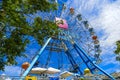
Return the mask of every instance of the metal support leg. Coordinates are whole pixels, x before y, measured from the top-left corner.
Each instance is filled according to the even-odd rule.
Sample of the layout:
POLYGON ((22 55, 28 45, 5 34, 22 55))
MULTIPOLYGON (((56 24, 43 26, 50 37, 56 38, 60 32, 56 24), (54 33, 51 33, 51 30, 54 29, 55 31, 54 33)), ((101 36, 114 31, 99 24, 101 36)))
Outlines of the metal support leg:
MULTIPOLYGON (((62 42, 62 44, 64 48, 65 52, 69 59, 71 64, 72 64, 73 67, 75 63, 76 65, 76 63, 71 54, 66 44, 64 43, 66 42, 62 42), (72 61, 71 62, 71 60, 72 60, 72 61)), ((77 69, 79 70, 81 75, 83 75, 82 70, 81 72, 80 68, 77 69)))
POLYGON ((35 56, 35 57, 28 68, 27 69, 22 75, 20 79, 21 80, 23 80, 28 74, 38 59, 42 53, 45 49, 49 42, 50 42, 51 38, 49 38, 41 49, 38 54, 38 55, 35 56))
MULTIPOLYGON (((81 54, 75 46, 73 44, 73 46, 77 52, 80 57, 86 65, 90 70, 92 73, 94 72, 90 69, 90 68, 88 64, 87 64, 85 60, 82 56, 81 54)), ((89 60, 88 61, 89 63, 89 60)))
MULTIPOLYGON (((74 64, 76 64, 75 60, 74 60, 69 51, 66 51, 66 55, 67 53, 68 57, 70 57, 70 59, 75 63, 73 64, 72 64, 74 68, 74 64)), ((81 75, 83 75, 82 70, 81 72, 80 68, 77 69, 79 70, 81 75)))
POLYGON ((92 62, 90 58, 89 58, 84 50, 75 43, 73 45, 79 49, 83 54, 90 62, 91 63, 96 67, 94 68, 96 68, 102 72, 106 75, 112 80, 115 80, 112 76, 107 73, 98 66, 92 62))

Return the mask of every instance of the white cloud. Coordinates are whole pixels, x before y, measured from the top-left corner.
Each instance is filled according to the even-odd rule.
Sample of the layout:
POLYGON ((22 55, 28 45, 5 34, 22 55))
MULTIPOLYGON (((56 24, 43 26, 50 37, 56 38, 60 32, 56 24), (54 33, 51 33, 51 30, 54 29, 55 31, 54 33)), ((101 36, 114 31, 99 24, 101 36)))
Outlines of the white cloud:
POLYGON ((6 66, 5 68, 5 72, 2 73, 9 75, 7 76, 20 76, 21 71, 21 67, 17 66, 6 66))
POLYGON ((11 80, 11 78, 16 78, 14 77, 19 78, 20 77, 21 71, 21 67, 17 66, 5 66, 5 71, 1 72, 0 75, 0 79, 5 80, 11 80))
POLYGON ((115 41, 119 40, 120 38, 120 14, 119 16, 120 12, 120 7, 118 3, 120 3, 120 1, 110 4, 108 4, 104 5, 104 6, 101 11, 99 16, 96 17, 92 22, 92 23, 95 27, 96 29, 100 29, 104 31, 104 34, 101 38, 101 43, 105 45, 105 46, 109 46, 109 47, 113 45, 114 45, 115 41))

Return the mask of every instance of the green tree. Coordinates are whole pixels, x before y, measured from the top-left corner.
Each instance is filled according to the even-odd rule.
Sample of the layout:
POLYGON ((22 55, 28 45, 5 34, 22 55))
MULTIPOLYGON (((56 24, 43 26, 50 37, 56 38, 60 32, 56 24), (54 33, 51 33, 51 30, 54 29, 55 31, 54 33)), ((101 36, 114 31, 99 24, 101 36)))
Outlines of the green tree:
POLYGON ((116 55, 116 60, 119 61, 120 61, 120 41, 117 41, 116 44, 117 47, 115 51, 114 51, 116 55))
POLYGON ((40 17, 36 17, 33 19, 33 23, 31 23, 26 19, 28 18, 27 15, 29 16, 30 15, 34 16, 38 11, 43 12, 47 12, 49 13, 51 11, 57 10, 57 4, 53 2, 49 2, 46 0, 2 0, 2 2, 0 2, 0 70, 4 70, 5 65, 11 64, 13 65, 18 63, 15 60, 16 57, 20 57, 25 55, 23 53, 25 50, 25 46, 30 43, 29 37, 31 36, 31 37, 35 38, 37 42, 41 45, 43 44, 44 39, 50 37, 54 35, 57 35, 58 31, 56 24, 51 21, 47 20, 44 20, 40 17))

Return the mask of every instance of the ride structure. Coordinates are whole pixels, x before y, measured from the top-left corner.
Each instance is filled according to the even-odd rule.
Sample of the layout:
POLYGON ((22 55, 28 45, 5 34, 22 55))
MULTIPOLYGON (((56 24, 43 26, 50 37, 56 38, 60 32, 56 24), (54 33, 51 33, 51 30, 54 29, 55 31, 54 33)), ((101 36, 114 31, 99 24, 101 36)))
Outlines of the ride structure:
MULTIPOLYGON (((94 30, 86 19, 72 7, 67 7, 65 4, 61 3, 62 7, 59 7, 57 11, 53 12, 52 11, 50 15, 48 15, 49 13, 42 14, 42 11, 40 15, 45 17, 43 18, 54 21, 59 28, 60 32, 59 32, 58 36, 53 36, 46 40, 45 40, 46 42, 45 43, 36 55, 35 55, 30 64, 27 63, 26 67, 25 65, 24 67, 24 71, 22 74, 20 79, 22 80, 26 78, 26 76, 30 74, 32 70, 35 66, 45 68, 51 67, 52 66, 58 69, 60 69, 60 72, 68 71, 74 74, 79 74, 80 77, 84 77, 85 74, 86 76, 87 70, 89 74, 90 73, 89 77, 90 76, 94 77, 93 74, 100 73, 102 73, 108 77, 109 79, 114 80, 114 78, 98 66, 98 65, 101 61, 100 56, 101 51, 100 46, 99 39, 98 41, 98 36, 96 35, 94 30), (87 68, 86 73, 84 70, 87 68), (67 64, 69 66, 67 66, 63 64, 67 64), (58 63, 57 61, 58 58, 58 63), (48 54, 45 54, 46 53, 48 54), (55 57, 56 56, 58 57, 55 57)), ((44 71, 38 74, 45 74, 50 73, 48 69, 41 69, 44 71)), ((62 73, 61 75, 63 76, 62 73)), ((55 2, 57 2, 56 0, 55 2)))
MULTIPOLYGON (((94 61, 90 61, 92 60, 88 57, 86 52, 80 47, 72 40, 71 42, 71 46, 72 44, 74 48, 78 53, 80 57, 83 61, 85 65, 89 68, 90 72, 94 73, 95 72, 95 68, 96 69, 102 72, 106 75, 112 80, 113 80, 115 79, 99 67, 94 63, 92 62, 94 61)), ((33 60, 28 68, 24 73, 22 76, 22 77, 27 76, 30 71, 38 59, 39 57, 45 49, 52 38, 49 38, 45 44, 41 49, 39 53, 33 60)), ((70 62, 74 68, 74 69, 77 69, 80 73, 80 75, 83 75, 84 74, 81 70, 79 66, 76 67, 78 68, 75 68, 74 64, 75 66, 77 64, 71 55, 70 51, 66 44, 65 45, 64 40, 63 42, 65 50, 65 54, 69 57, 70 61, 70 62)))

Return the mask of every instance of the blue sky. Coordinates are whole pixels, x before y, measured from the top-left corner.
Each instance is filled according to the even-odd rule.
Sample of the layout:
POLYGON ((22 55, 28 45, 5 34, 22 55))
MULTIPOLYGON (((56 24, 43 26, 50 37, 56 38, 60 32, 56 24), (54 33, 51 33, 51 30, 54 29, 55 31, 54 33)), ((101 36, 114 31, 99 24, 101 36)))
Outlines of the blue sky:
MULTIPOLYGON (((84 16, 85 16, 94 29, 95 29, 96 33, 99 37, 100 42, 102 50, 101 56, 102 60, 102 63, 100 65, 103 69, 109 73, 116 72, 120 72, 119 66, 120 68, 120 63, 118 63, 115 59, 114 50, 116 46, 115 45, 115 41, 120 40, 120 4, 120 0, 69 0, 65 3, 71 7, 74 7, 75 9, 76 10, 84 16)), ((6 66, 5 68, 5 72, 0 73, 2 74, 5 73, 5 74, 13 76, 18 76, 20 74, 21 70, 21 66, 20 65, 18 66, 6 66)), ((29 49, 27 53, 29 53, 31 55, 35 53, 37 51, 36 48, 38 49, 39 46, 35 44, 29 44, 32 45, 31 49, 29 49)), ((22 62, 19 63, 21 63, 26 60, 25 59, 23 60, 20 58, 17 59, 22 62)), ((26 47, 29 48, 29 47, 30 46, 26 47)), ((62 17, 64 17, 63 15, 62 17)))

